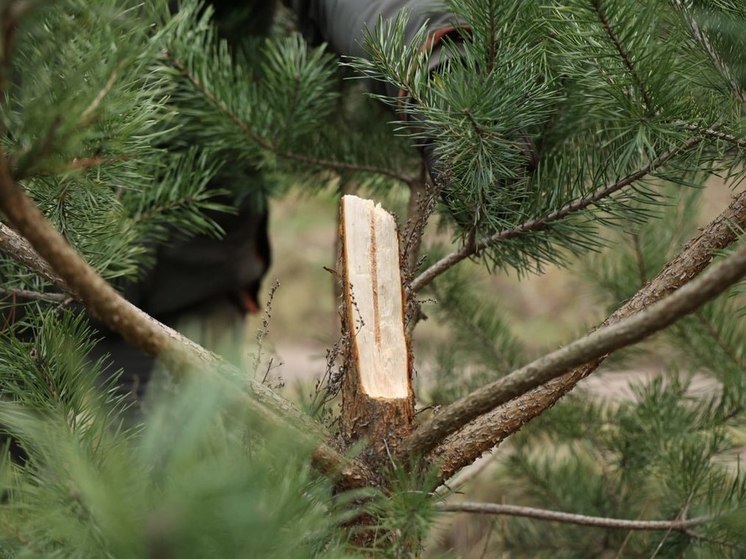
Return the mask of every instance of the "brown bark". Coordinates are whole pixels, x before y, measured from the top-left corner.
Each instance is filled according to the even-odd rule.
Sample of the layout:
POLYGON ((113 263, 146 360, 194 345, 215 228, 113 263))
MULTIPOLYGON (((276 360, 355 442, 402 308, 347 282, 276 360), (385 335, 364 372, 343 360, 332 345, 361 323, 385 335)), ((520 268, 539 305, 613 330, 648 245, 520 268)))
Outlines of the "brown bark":
POLYGON ((364 438, 374 451, 369 456, 382 457, 397 447, 399 441, 410 433, 414 415, 414 396, 411 380, 411 359, 404 327, 405 298, 401 278, 398 235, 393 217, 370 201, 349 195, 343 197, 341 205, 340 234, 342 241, 342 265, 344 285, 344 321, 350 340, 350 352, 346 365, 347 369, 342 384, 342 406, 341 417, 342 433, 347 445, 364 438))
MULTIPOLYGON (((605 360, 603 355, 503 405, 473 422, 444 440, 429 454, 428 461, 437 464, 440 470, 439 481, 445 481, 462 468, 471 463, 552 406, 581 380, 593 372, 605 360)), ((600 325, 601 327, 614 324, 626 318, 636 314, 680 288, 705 269, 718 252, 736 241, 741 230, 746 229, 746 190, 734 196, 728 208, 686 245, 679 255, 669 262, 662 271, 600 325)))

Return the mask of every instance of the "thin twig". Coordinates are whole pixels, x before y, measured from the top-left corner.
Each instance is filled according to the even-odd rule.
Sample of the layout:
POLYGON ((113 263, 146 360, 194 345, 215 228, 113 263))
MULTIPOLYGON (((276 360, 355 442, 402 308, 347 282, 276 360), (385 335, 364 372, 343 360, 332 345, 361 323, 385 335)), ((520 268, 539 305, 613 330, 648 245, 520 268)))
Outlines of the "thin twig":
POLYGON ((415 430, 400 446, 401 456, 417 455, 430 451, 445 438, 478 417, 513 399, 567 372, 571 369, 638 342, 698 309, 701 305, 717 296, 746 275, 746 247, 741 247, 721 262, 711 267, 701 275, 671 294, 637 314, 612 325, 604 327, 534 361, 508 375, 478 389, 443 409, 435 416, 415 430))
POLYGON ((640 287, 644 286, 647 281, 647 269, 645 260, 640 241, 640 236, 637 232, 631 235, 633 243, 638 271, 639 275, 640 287))
MULTIPOLYGON (((663 549, 664 544, 670 535, 674 530, 673 525, 666 530, 666 531, 661 540, 654 551, 654 552, 650 559, 655 559, 660 551, 663 549)), ((675 521, 679 521, 687 515, 691 501, 694 493, 690 492, 687 498, 686 502, 680 511, 677 515, 675 521)))
POLYGON ((721 539, 703 535, 696 532, 694 530, 688 529, 683 532, 692 539, 714 545, 740 552, 739 555, 743 557, 746 550, 743 546, 727 541, 721 539))
POLYGON ((409 186, 409 196, 407 214, 407 221, 402 239, 402 247, 401 252, 405 265, 405 272, 410 278, 414 276, 419 258, 421 244, 425 227, 430 216, 434 210, 438 193, 436 188, 428 183, 426 168, 424 161, 421 165, 421 172, 419 177, 411 182, 409 186))
POLYGON ((411 290, 415 293, 421 290, 437 277, 461 261, 474 255, 479 251, 507 240, 513 239, 526 233, 548 230, 552 224, 587 208, 592 205, 641 179, 646 177, 673 158, 693 148, 703 141, 701 137, 693 137, 677 148, 665 151, 653 160, 639 169, 614 182, 596 189, 582 198, 575 200, 556 210, 542 217, 529 220, 513 228, 498 232, 484 239, 471 243, 467 243, 458 250, 442 258, 431 266, 416 278, 411 285, 411 290))
POLYGON ((110 93, 119 77, 119 68, 117 67, 112 72, 109 78, 102 88, 97 94, 91 102, 81 114, 80 120, 78 126, 83 127, 87 126, 100 107, 106 96, 110 93))
POLYGON ((530 507, 490 503, 465 502, 450 504, 435 504, 435 509, 440 512, 460 512, 512 516, 601 528, 646 531, 666 531, 670 530, 683 532, 693 527, 701 525, 711 521, 712 517, 700 517, 684 520, 633 520, 591 516, 549 510, 530 507))
POLYGON ((618 53, 623 63, 630 75, 643 101, 643 107, 646 113, 651 114, 654 110, 654 106, 650 95, 634 65, 631 56, 622 43, 621 40, 614 30, 608 17, 602 8, 600 0, 592 0, 591 4, 605 32, 611 41, 618 53))
POLYGON ((64 171, 73 170, 85 170, 105 165, 111 163, 116 163, 126 161, 131 159, 131 156, 123 155, 118 156, 106 157, 100 156, 96 156, 76 158, 72 159, 68 164, 63 167, 64 171))
POLYGON ((442 485, 434 492, 439 495, 444 495, 457 492, 468 483, 481 475, 495 461, 496 454, 490 454, 483 457, 479 463, 474 463, 471 467, 461 470, 453 479, 442 485))
POLYGON ((700 126, 682 121, 674 121, 673 125, 680 126, 688 130, 711 139, 727 142, 733 144, 740 149, 746 149, 746 138, 740 138, 732 134, 720 131, 715 127, 700 126))
POLYGON ((694 314, 708 335, 714 340, 716 344, 731 361, 739 368, 743 371, 746 371, 746 363, 739 355, 736 348, 732 347, 724 340, 718 324, 713 324, 713 321, 708 317, 701 310, 694 314))

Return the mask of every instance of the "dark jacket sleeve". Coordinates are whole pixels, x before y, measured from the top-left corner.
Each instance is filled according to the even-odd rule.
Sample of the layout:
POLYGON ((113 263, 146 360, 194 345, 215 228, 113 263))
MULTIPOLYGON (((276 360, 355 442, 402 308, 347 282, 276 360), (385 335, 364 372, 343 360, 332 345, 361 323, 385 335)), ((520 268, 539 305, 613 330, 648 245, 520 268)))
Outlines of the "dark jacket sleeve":
POLYGON ((426 25, 432 37, 443 30, 452 30, 459 25, 453 15, 442 9, 442 3, 435 0, 311 0, 306 3, 304 18, 315 30, 338 54, 363 57, 366 53, 363 47, 366 28, 373 31, 380 21, 394 20, 403 9, 409 14, 406 30, 407 39, 411 40, 419 28, 426 25))
MULTIPOLYGON (((327 42, 336 53, 345 56, 366 57, 364 43, 366 30, 373 31, 381 22, 392 21, 405 9, 408 14, 407 24, 405 30, 405 39, 410 42, 423 25, 428 29, 428 39, 420 48, 433 48, 434 55, 431 59, 431 67, 436 65, 440 62, 439 44, 443 37, 454 34, 465 27, 454 15, 443 9, 442 3, 437 0, 290 0, 297 14, 302 32, 312 44, 327 42)), ((387 94, 396 95, 401 93, 387 87, 387 94)))

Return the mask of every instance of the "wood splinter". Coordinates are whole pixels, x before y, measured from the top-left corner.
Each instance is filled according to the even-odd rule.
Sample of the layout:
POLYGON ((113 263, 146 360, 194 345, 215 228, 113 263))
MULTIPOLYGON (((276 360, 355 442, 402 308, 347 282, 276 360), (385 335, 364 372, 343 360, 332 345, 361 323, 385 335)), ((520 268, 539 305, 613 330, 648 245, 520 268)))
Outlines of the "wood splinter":
POLYGON ((350 337, 350 359, 342 386, 342 432, 348 444, 364 438, 375 451, 395 448, 400 440, 411 432, 414 414, 414 396, 411 380, 412 365, 404 325, 405 301, 401 278, 398 234, 394 217, 371 201, 348 195, 342 198, 341 213, 342 264, 344 287, 344 318, 350 337))

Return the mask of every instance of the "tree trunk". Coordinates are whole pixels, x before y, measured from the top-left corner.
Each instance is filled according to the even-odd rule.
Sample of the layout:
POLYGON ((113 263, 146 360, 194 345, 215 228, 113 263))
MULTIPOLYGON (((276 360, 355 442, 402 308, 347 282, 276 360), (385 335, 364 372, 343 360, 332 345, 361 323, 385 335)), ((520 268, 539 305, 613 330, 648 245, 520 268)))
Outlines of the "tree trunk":
POLYGON ((414 414, 414 395, 411 382, 412 360, 404 327, 405 299, 401 278, 398 234, 393 216, 371 201, 348 195, 343 197, 341 206, 340 233, 342 241, 342 264, 344 287, 344 320, 350 348, 342 388, 343 398, 341 420, 343 438, 348 445, 363 439, 372 451, 367 456, 385 456, 397 446, 400 440, 411 432, 414 414))

